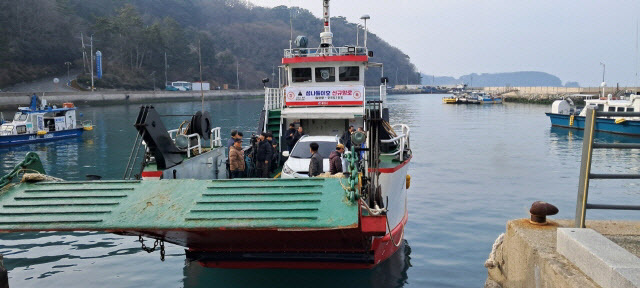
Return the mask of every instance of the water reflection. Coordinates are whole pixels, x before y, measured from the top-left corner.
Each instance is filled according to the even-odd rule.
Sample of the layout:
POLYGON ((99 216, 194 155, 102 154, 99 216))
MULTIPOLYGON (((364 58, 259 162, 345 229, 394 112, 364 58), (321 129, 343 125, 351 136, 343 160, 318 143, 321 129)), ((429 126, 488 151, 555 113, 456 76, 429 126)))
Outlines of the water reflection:
POLYGON ((230 269, 217 269, 205 268, 195 262, 186 264, 184 270, 184 287, 194 288, 205 287, 319 287, 402 287, 408 283, 408 271, 411 266, 410 259, 411 249, 406 239, 399 251, 386 261, 371 270, 296 270, 274 269, 252 269, 248 270, 230 269))

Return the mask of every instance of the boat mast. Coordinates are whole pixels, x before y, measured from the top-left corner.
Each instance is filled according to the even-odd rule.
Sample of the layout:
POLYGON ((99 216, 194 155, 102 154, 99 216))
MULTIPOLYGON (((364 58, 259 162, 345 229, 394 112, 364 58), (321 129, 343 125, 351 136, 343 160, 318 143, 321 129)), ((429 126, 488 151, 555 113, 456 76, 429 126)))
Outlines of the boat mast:
POLYGON ((321 47, 326 48, 331 47, 332 45, 332 39, 333 35, 331 31, 330 22, 330 9, 329 11, 330 4, 330 0, 323 0, 323 11, 324 27, 324 31, 320 34, 321 42, 321 47))

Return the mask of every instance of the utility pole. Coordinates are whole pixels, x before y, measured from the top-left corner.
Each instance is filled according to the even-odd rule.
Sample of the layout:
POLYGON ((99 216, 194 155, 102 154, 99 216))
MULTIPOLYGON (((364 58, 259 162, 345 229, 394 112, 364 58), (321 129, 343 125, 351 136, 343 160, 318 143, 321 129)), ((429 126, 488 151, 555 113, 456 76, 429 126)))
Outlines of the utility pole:
POLYGON ((202 112, 204 115, 204 94, 202 72, 202 67, 201 48, 201 42, 199 38, 198 44, 198 48, 200 72, 200 88, 201 94, 202 108, 202 112))
POLYGON ((168 75, 167 69, 168 71, 167 55, 166 50, 164 54, 165 66, 165 86, 167 85, 168 81, 168 80, 167 74, 168 75))
POLYGON ((400 84, 398 82, 398 73, 399 69, 397 66, 396 70, 395 85, 396 85, 400 84))
POLYGON ((68 73, 68 78, 70 78, 70 67, 72 64, 72 63, 68 61, 64 63, 67 67, 68 73))
POLYGON ((86 53, 83 34, 81 31, 81 37, 80 37, 82 45, 83 63, 83 73, 86 73, 86 59, 87 61, 86 57, 86 53))
POLYGON ((274 88, 275 76, 275 66, 272 66, 272 77, 271 84, 272 88, 274 88))
POLYGON ((94 74, 93 57, 93 35, 92 33, 90 40, 90 44, 91 50, 90 54, 91 62, 91 91, 93 92, 95 88, 94 87, 94 74))
POLYGON ((153 90, 155 93, 156 89, 156 71, 154 71, 149 75, 153 76, 153 90))

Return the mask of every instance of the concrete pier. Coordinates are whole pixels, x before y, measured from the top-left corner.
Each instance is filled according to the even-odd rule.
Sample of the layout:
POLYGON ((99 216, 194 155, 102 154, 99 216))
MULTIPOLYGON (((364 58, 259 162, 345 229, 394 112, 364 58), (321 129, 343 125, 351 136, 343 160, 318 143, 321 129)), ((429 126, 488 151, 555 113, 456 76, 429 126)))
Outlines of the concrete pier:
POLYGON ((640 276, 635 269, 640 265, 637 252, 640 241, 640 222, 612 221, 587 221, 587 229, 572 229, 573 221, 564 220, 550 221, 549 225, 543 226, 531 224, 528 219, 508 221, 506 232, 501 242, 494 245, 494 252, 487 261, 488 277, 485 287, 569 287, 573 288, 592 287, 640 287, 640 276))
MULTIPOLYGON (((178 101, 196 101, 202 98, 200 91, 177 92, 167 91, 96 91, 94 92, 41 92, 36 94, 51 103, 60 104, 64 102, 72 102, 78 104, 82 103, 101 104, 136 103, 142 103, 178 101)), ((230 99, 264 97, 264 90, 212 90, 210 91, 204 91, 205 100, 220 99, 230 99)), ((27 106, 30 102, 30 93, 24 93, 4 92, 0 94, 0 107, 9 108, 14 108, 18 105, 27 106)))

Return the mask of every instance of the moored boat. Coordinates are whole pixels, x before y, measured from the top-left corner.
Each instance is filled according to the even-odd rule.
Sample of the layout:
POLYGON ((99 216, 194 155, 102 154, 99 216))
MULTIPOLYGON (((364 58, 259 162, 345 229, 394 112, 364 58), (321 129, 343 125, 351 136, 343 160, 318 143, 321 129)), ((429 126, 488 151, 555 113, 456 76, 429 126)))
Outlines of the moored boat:
MULTIPOLYGON (((577 109, 573 101, 569 98, 561 100, 557 100, 553 102, 551 112, 545 113, 550 119, 552 126, 584 130, 585 122, 586 108, 592 108, 598 111, 617 112, 631 112, 640 111, 640 95, 631 94, 620 98, 615 98, 610 95, 606 97, 585 96, 585 107, 582 109, 577 109)), ((597 131, 636 136, 640 136, 640 118, 636 117, 596 117, 595 130, 597 131)))
POLYGON ((91 121, 84 121, 78 124, 76 113, 77 108, 71 103, 64 103, 62 107, 51 106, 44 100, 38 104, 38 97, 33 94, 30 107, 19 107, 11 122, 2 123, 0 126, 0 146, 7 146, 50 141, 80 136, 84 131, 93 129, 91 121))

